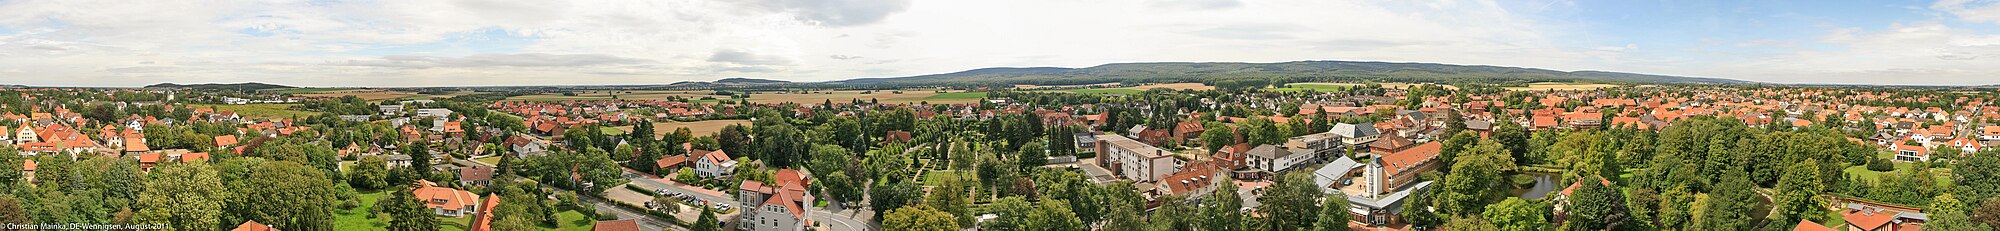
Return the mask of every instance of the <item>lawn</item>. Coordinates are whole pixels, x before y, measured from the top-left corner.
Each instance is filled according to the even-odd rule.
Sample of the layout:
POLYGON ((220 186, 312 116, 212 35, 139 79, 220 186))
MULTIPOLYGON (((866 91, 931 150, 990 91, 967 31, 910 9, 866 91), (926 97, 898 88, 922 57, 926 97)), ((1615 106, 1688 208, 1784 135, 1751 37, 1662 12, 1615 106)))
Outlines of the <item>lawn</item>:
MULTIPOLYGON (((555 230, 564 230, 587 231, 591 230, 595 222, 586 215, 574 210, 566 210, 556 214, 559 221, 555 230)), ((542 226, 546 228, 550 227, 542 226)))
POLYGON ((1328 92, 1343 91, 1359 84, 1333 83, 1294 83, 1292 84, 1288 84, 1284 87, 1267 89, 1270 91, 1281 92, 1293 92, 1309 90, 1320 92, 1328 92))
POLYGON ((933 186, 942 185, 946 178, 956 175, 961 175, 966 178, 962 178, 960 179, 971 178, 970 174, 953 174, 957 171, 945 170, 938 171, 932 171, 925 174, 923 181, 924 185, 933 186))
POLYGON ((475 159, 474 161, 497 166, 502 157, 503 156, 496 155, 494 156, 479 158, 475 159))
POLYGON ((386 195, 387 191, 372 192, 359 194, 356 198, 360 201, 361 206, 351 209, 338 209, 335 211, 336 219, 334 225, 337 229, 344 230, 386 230, 388 223, 386 220, 376 219, 370 216, 369 208, 371 208, 379 198, 386 195))
MULTIPOLYGON (((1868 170, 1864 165, 1857 165, 1855 166, 1851 166, 1843 170, 1846 174, 1855 176, 1861 179, 1873 181, 1879 180, 1884 174, 1890 172, 1879 172, 1868 170)), ((1954 184, 1952 181, 1951 177, 1945 174, 1936 174, 1936 181, 1939 186, 1948 187, 1954 184)), ((1894 164, 1899 169, 1908 168, 1913 163, 1899 162, 1894 164)))
POLYGON ((301 118, 308 117, 320 114, 320 112, 303 111, 289 109, 299 104, 242 104, 238 105, 224 104, 194 104, 189 106, 200 108, 207 108, 211 107, 221 110, 233 111, 244 117, 253 118, 280 119, 287 119, 295 116, 301 118))

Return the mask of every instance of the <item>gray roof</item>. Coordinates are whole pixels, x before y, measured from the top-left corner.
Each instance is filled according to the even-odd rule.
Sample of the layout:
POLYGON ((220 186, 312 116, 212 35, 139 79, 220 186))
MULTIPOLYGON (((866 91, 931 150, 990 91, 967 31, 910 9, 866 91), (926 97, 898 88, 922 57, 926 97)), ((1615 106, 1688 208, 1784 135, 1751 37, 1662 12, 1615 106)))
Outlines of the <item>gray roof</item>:
POLYGON ((1477 120, 1467 120, 1464 124, 1468 129, 1481 130, 1490 130, 1493 124, 1493 123, 1489 121, 1477 120))
POLYGON ((1400 213, 1400 202, 1418 190, 1422 190, 1434 182, 1431 181, 1423 181, 1403 190, 1398 191, 1378 199, 1371 199, 1364 196, 1356 195, 1347 195, 1348 200, 1353 204, 1378 209, 1387 209, 1394 213, 1400 213))
POLYGON ((1288 149, 1275 145, 1265 144, 1264 145, 1260 145, 1248 151, 1248 154, 1255 156, 1274 159, 1293 155, 1288 149))
POLYGON ((1336 135, 1347 138, 1364 137, 1378 135, 1379 133, 1371 123, 1355 124, 1341 123, 1334 126, 1330 131, 1336 135))
POLYGON ((1331 191, 1330 186, 1341 180, 1346 174, 1356 168, 1362 167, 1359 163, 1349 157, 1342 155, 1336 160, 1314 171, 1316 185, 1323 190, 1331 191))

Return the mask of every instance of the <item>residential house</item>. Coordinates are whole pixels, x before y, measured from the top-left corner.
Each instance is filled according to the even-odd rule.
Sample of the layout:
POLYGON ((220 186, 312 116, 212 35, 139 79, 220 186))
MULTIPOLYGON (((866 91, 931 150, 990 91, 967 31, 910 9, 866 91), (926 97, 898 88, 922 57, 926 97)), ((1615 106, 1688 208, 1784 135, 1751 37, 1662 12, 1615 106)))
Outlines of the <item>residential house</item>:
POLYGON ((1097 135, 1097 157, 1098 164, 1110 170, 1116 175, 1138 182, 1157 182, 1165 176, 1178 171, 1181 164, 1181 160, 1174 158, 1174 154, 1163 149, 1122 136, 1112 135, 1097 135))
POLYGON ((217 150, 223 150, 235 145, 239 142, 235 135, 224 135, 222 136, 217 136, 213 138, 216 145, 217 150))
POLYGON ((738 162, 728 157, 727 153, 721 150, 708 152, 699 156, 695 163, 695 171, 697 175, 706 178, 713 178, 726 177, 732 174, 738 162))
POLYGON ((1843 226, 1846 230, 1863 231, 1918 231, 1923 230, 1923 226, 1928 220, 1928 214, 1922 213, 1921 209, 1854 200, 1848 200, 1845 210, 1841 212, 1842 218, 1847 223, 1843 226))
POLYGON ((591 231, 641 231, 636 219, 627 219, 625 220, 599 221, 594 224, 591 231))
MULTIPOLYGON (((1584 180, 1578 180, 1559 191, 1551 197, 1552 203, 1553 212, 1559 222, 1568 215, 1565 208, 1570 204, 1570 199, 1574 192, 1583 186, 1584 180)), ((1598 183, 1603 186, 1610 186, 1610 182, 1602 177, 1598 177, 1599 181, 1598 183)))
POLYGON ((259 223, 253 220, 242 223, 231 231, 277 231, 279 230, 269 225, 259 223))
POLYGON ((489 194, 479 208, 475 213, 472 221, 469 226, 468 231, 492 231, 491 227, 494 216, 493 211, 501 202, 501 197, 497 196, 497 194, 489 194))
POLYGON ((442 108, 428 108, 424 109, 416 109, 416 117, 444 118, 449 116, 454 112, 450 110, 442 108))
POLYGON ((477 185, 486 185, 490 183, 493 177, 495 171, 493 167, 474 164, 474 165, 459 169, 459 180, 462 185, 470 186, 477 185))
POLYGON ((1800 219, 1799 223, 1795 225, 1793 231, 1836 231, 1833 229, 1807 219, 1800 219))
POLYGON ((35 160, 30 158, 31 159, 24 159, 22 169, 22 179, 27 182, 33 182, 35 178, 35 174, 38 164, 35 160))
MULTIPOLYGON (((2000 125, 1994 125, 1992 126, 1984 126, 1981 133, 1980 137, 1984 140, 1992 141, 1995 140, 2000 140, 2000 125)), ((5 127, 0 127, 1 128, 5 127)))
POLYGON ((415 197, 425 202, 424 207, 428 209, 432 209, 434 214, 439 216, 460 217, 473 213, 481 207, 478 196, 468 191, 438 186, 434 183, 427 180, 418 180, 416 188, 412 189, 415 197))
POLYGON ((1895 152, 1894 161, 1905 162, 1930 161, 1931 150, 1930 150, 1922 145, 1916 145, 1904 144, 1904 142, 1894 142, 1890 148, 1895 152))
POLYGON ((752 180, 743 181, 740 185, 737 204, 746 206, 737 219, 737 229, 742 230, 784 230, 788 231, 805 230, 808 221, 805 214, 813 203, 813 197, 806 191, 808 182, 793 170, 793 174, 773 174, 774 185, 752 180))

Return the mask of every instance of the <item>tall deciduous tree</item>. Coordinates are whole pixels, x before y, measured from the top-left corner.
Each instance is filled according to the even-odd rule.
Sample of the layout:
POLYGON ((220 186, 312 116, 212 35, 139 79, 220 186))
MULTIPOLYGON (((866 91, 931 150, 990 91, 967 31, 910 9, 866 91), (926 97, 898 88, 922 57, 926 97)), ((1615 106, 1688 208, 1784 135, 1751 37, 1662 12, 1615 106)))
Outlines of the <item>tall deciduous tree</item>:
POLYGON ((1775 208, 1786 220, 1809 219, 1817 219, 1826 214, 1825 206, 1821 205, 1818 195, 1823 189, 1819 177, 1819 167, 1816 160, 1808 160, 1792 164, 1785 172, 1780 179, 1776 189, 1775 208))
POLYGON ((895 231, 948 231, 959 230, 955 216, 947 212, 938 210, 922 205, 918 205, 895 209, 884 215, 882 223, 884 230, 895 231))
MULTIPOLYGON (((1237 192, 1238 188, 1233 184, 1222 184, 1216 191, 1201 203, 1199 214, 1202 230, 1221 231, 1234 231, 1245 230, 1243 226, 1243 215, 1239 211, 1242 207, 1242 201, 1237 192)), ((1225 178, 1217 182, 1231 182, 1232 180, 1225 178)))
POLYGON ((1569 215, 1566 225, 1569 230, 1614 230, 1619 228, 1627 219, 1624 196, 1622 192, 1616 188, 1596 183, 1602 180, 1594 176, 1581 179, 1585 183, 1570 196, 1567 208, 1569 215))
POLYGON ((155 168, 145 186, 145 191, 141 194, 135 207, 139 208, 136 219, 142 223, 170 224, 175 230, 212 230, 221 228, 219 218, 221 217, 224 198, 228 196, 228 191, 224 189, 218 171, 204 163, 190 163, 186 164, 172 164, 155 168))
POLYGON ((245 203, 243 212, 248 213, 245 218, 268 224, 282 230, 332 230, 333 220, 332 205, 334 200, 332 183, 320 170, 289 161, 268 161, 256 166, 248 176, 242 192, 232 194, 242 199, 232 201, 232 203, 245 203))
POLYGON ((1543 205, 1523 200, 1517 197, 1510 197, 1500 203, 1487 206, 1482 216, 1502 231, 1537 231, 1549 229, 1550 225, 1543 214, 1548 214, 1547 210, 1543 205))
POLYGON ((1344 194, 1337 192, 1324 198, 1316 223, 1312 226, 1314 231, 1347 231, 1351 230, 1348 226, 1350 215, 1348 211, 1350 205, 1344 194))
POLYGON ((1317 188, 1311 176, 1302 172, 1298 172, 1283 175, 1267 190, 1266 195, 1257 199, 1263 206, 1257 210, 1265 214, 1262 230, 1295 230, 1305 227, 1310 227, 1317 219, 1316 212, 1321 210, 1316 200, 1324 195, 1322 191, 1317 188))
POLYGON ((411 189, 399 189, 394 191, 384 203, 376 205, 392 219, 388 228, 392 231, 427 231, 439 229, 439 220, 431 214, 429 209, 425 208, 423 200, 416 197, 411 189))

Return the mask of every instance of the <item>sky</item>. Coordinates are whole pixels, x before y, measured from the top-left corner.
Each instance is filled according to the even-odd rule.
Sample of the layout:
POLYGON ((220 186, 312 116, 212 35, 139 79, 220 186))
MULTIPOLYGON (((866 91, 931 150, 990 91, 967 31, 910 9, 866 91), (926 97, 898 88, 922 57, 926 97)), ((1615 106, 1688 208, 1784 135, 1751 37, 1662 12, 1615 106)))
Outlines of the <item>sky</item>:
POLYGON ((254 1, 194 0, 0 0, 0 85, 132 87, 164 82, 187 83, 257 82, 322 87, 477 86, 655 84, 740 77, 808 81, 935 74, 990 67, 1083 67, 1122 62, 1277 62, 1307 60, 1392 61, 1529 67, 1569 71, 1594 70, 1734 79, 1776 83, 1942 85, 2000 84, 2000 0, 1865 1, 1278 0, 592 0, 254 1))

